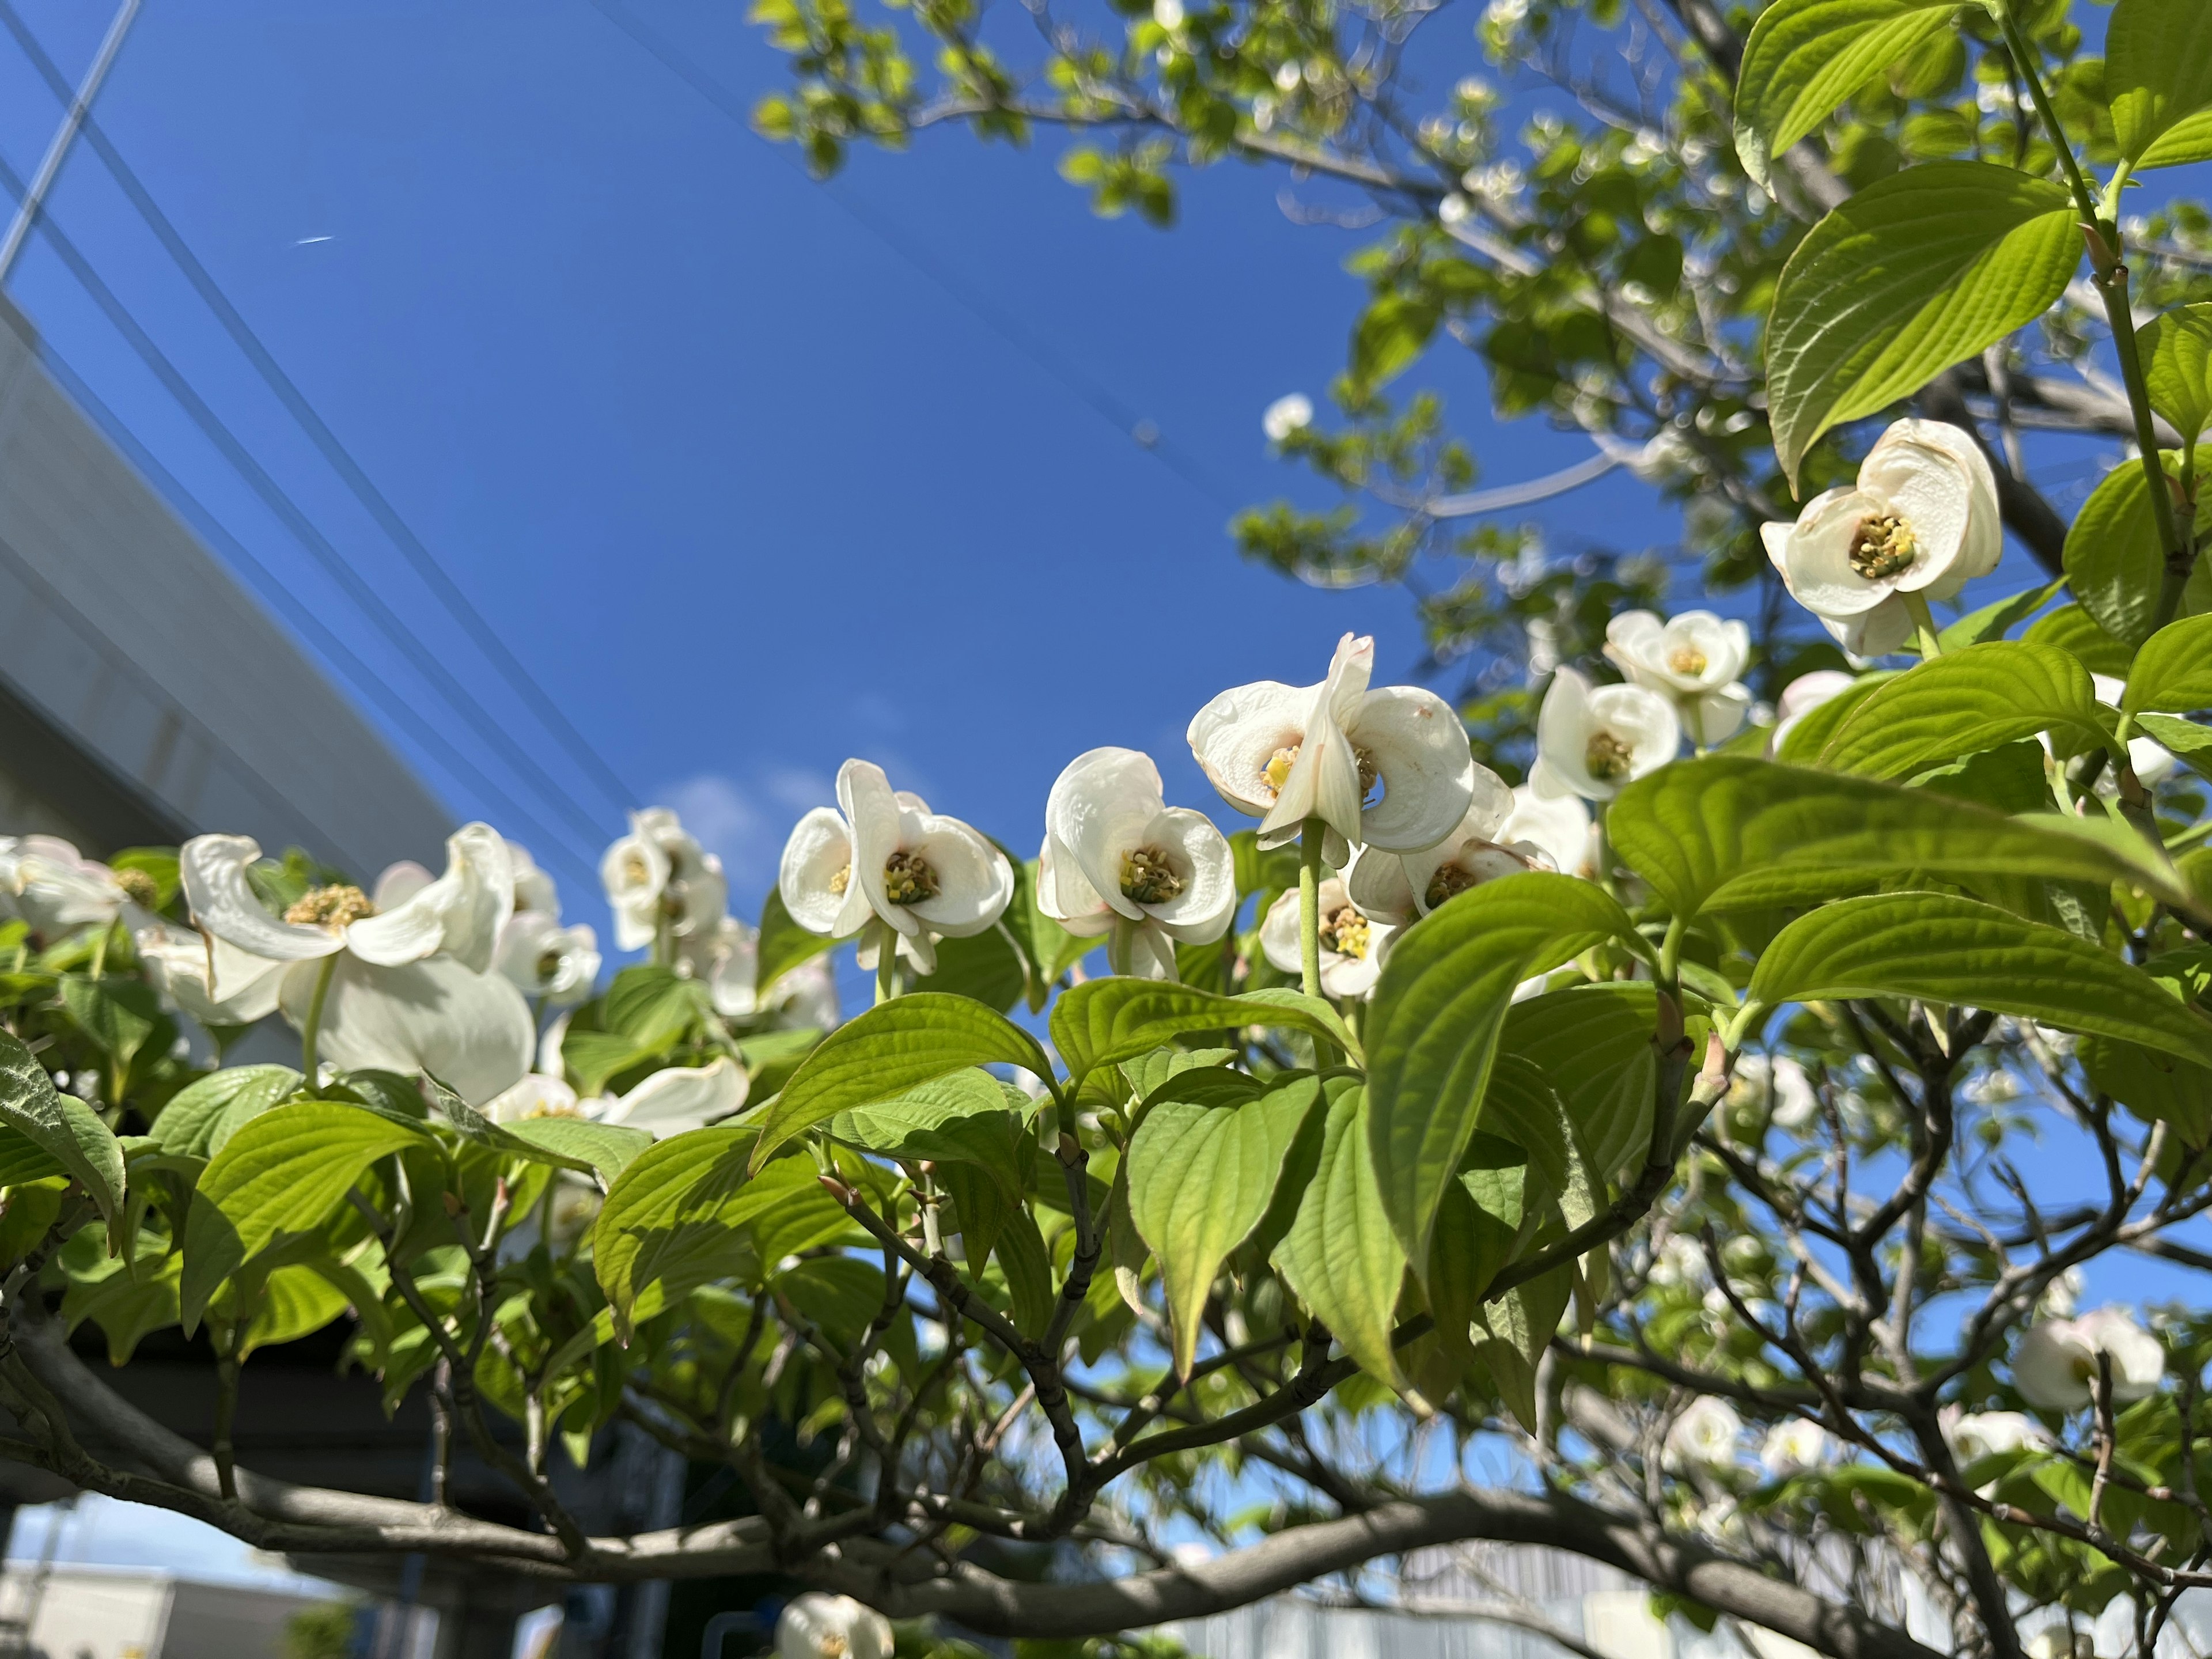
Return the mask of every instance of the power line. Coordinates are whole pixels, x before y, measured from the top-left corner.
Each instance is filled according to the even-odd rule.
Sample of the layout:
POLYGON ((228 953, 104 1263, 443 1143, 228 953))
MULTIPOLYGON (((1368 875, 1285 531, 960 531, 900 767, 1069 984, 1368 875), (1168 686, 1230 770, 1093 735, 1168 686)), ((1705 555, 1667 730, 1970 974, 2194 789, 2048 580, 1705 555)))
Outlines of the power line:
MULTIPOLYGON (((822 193, 850 218, 927 278, 945 294, 1117 429, 1224 511, 1235 513, 1240 507, 1198 463, 1160 435, 1155 427, 967 283, 894 222, 826 188, 822 193)), ((592 6, 648 54, 725 116, 803 173, 796 160, 755 131, 739 99, 665 37, 615 0, 592 0, 592 6)))
MULTIPOLYGON (((312 441, 487 659, 618 811, 635 803, 635 794, 559 708, 328 427, 198 258, 98 124, 88 112, 82 117, 82 134, 198 293, 312 441)), ((67 82, 9 0, 0 0, 0 18, 55 95, 69 104, 72 95, 67 82)))
MULTIPOLYGON (((422 745, 455 781, 474 790, 526 833, 544 836, 550 856, 558 856, 590 886, 597 882, 597 871, 489 778, 368 666, 230 532, 159 461, 46 340, 34 333, 29 343, 47 371, 160 492, 204 538, 220 546, 264 598, 368 698, 422 745)), ((3 161, 0 171, 13 184, 3 161)))
MULTIPOLYGON (((192 388, 57 225, 49 211, 40 209, 38 225, 75 277, 199 428, 292 532, 334 574, 343 572, 349 592, 362 586, 296 504, 275 483, 192 388)), ((535 833, 545 832, 547 844, 569 852, 565 842, 467 762, 459 763, 487 795, 535 833)), ((428 654, 374 595, 363 590, 365 609, 383 632, 420 666, 428 654)), ((459 754, 407 704, 397 703, 416 738, 456 761, 459 754)), ((349 675, 391 713, 396 706, 383 696, 381 681, 340 645, 336 649, 354 667, 349 675)), ((430 664, 448 690, 447 698, 465 717, 483 713, 431 659, 430 664)), ((20 201, 25 193, 24 181, 3 156, 0 156, 0 186, 20 201)), ((492 748, 512 765, 517 753, 493 726, 492 748)), ((325 653, 330 655, 337 637, 317 620, 311 629, 325 653)), ((586 846, 593 844, 599 832, 586 820, 586 846)), ((313 617, 305 607, 287 605, 288 615, 313 617)), ((223 539, 234 549, 240 544, 227 534, 223 539)), ((552 798, 568 804, 556 790, 552 798)), ((588 860, 579 860, 580 867, 589 868, 588 860)))
MULTIPOLYGON (((501 728, 349 564, 202 398, 42 207, 37 222, 74 276, 204 434, 374 625, 414 665, 515 775, 529 780, 541 799, 556 806, 581 833, 586 844, 595 843, 604 831, 543 769, 501 728)), ((0 159, 0 179, 18 200, 24 194, 21 178, 0 159)))

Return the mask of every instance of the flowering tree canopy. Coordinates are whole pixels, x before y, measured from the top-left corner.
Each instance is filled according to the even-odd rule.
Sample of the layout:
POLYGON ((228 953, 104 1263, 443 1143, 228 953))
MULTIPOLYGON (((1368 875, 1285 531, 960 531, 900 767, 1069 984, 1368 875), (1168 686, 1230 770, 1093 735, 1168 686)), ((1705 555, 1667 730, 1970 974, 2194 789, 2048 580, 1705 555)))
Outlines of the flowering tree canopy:
MULTIPOLYGON (((1545 222, 1389 172, 1367 181, 1420 210, 1394 281, 1443 282, 1439 238, 1493 251, 1480 304, 1597 320, 1592 359, 1553 380, 1499 360, 1502 386, 1550 386, 1609 435, 1670 352, 1699 365, 1659 436, 1830 641, 1765 710, 1748 677, 1781 673, 1779 626, 1640 608, 1619 585, 1580 590, 1599 619, 1506 731, 1419 686, 1377 686, 1371 641, 1283 662, 1287 682, 1192 690, 1188 741, 1231 834, 1128 748, 1074 755, 1029 824, 971 826, 858 760, 793 831, 757 925, 734 918, 721 868, 668 811, 640 811, 601 869, 624 964, 611 976, 528 855, 482 823, 454 835, 441 872, 403 864, 369 883, 221 834, 99 862, 40 836, 0 843, 6 1033, 0 1036, 0 1450, 93 1490, 172 1508, 289 1552, 438 1553, 559 1583, 777 1573, 794 1582, 782 1652, 885 1654, 893 1620, 1067 1643, 1226 1608, 1310 1583, 1388 1597, 1394 1560, 1477 1540, 1547 1544, 1630 1572, 1683 1616, 1775 1632, 1835 1659, 2075 1654, 2091 1624, 2148 1659, 2212 1575, 2201 1400, 2212 1321, 2173 1287, 2212 1262, 2212 823, 2203 793, 2212 650, 2194 520, 2212 331, 2187 307, 2136 325, 2119 191, 2136 172, 2212 155, 2212 16, 2194 0, 2119 0, 2094 72, 2055 9, 1881 0, 1774 0, 1742 40, 1698 0, 1680 0, 1681 60, 1644 155, 1552 136, 1547 188, 1620 176, 1611 236, 1711 195, 1714 229, 1674 258, 1744 249, 1728 289, 1650 255, 1616 285, 1534 264, 1545 222), (258 1350, 336 1323, 392 1401, 419 1389, 538 1523, 284 1484, 237 1465, 229 1435, 240 1372, 258 1350), (2064 330, 2084 260, 2141 447, 2061 535, 2072 599, 2043 586, 1943 623, 1932 609, 1996 564, 2003 524, 2033 541, 2032 491, 1924 388, 2014 383, 2020 329, 2064 330), (745 1513, 665 1533, 590 1535, 551 1479, 618 1420, 732 1476, 745 1513), (182 1443, 100 1383, 66 1339, 97 1327, 117 1364, 167 1326, 207 1334, 225 1402, 212 1446, 182 1443), (1957 155, 1886 167, 1958 137, 1931 109, 1969 70, 1994 88, 1957 155), (841 1020, 830 954, 848 944, 875 979, 871 1006, 841 1020), (2157 1294, 2076 1306, 2160 1262, 2157 1294), (1883 416, 1855 465, 1836 436, 1883 416), (1768 372, 1741 368, 1755 320, 1768 372)), ((1415 12, 1192 10, 1160 0, 1118 56, 1048 29, 1055 109, 1150 137, 1090 168, 1104 199, 1157 203, 1159 135, 1346 171, 1486 138, 1406 121, 1385 90, 1415 12)), ((892 34, 778 0, 806 81, 779 119, 828 160, 848 133, 896 138, 926 114, 892 34)), ((1005 133, 1040 117, 959 8, 927 8, 964 115, 1005 133)), ((1574 10, 1534 0, 1486 15, 1496 49, 1537 51, 1574 10)), ((1376 340, 1348 415, 1382 421, 1371 386, 1411 349, 1376 340)), ((1310 405, 1270 410, 1279 441, 1308 443, 1310 405)), ((1344 465, 1379 428, 1310 449, 1344 465)))

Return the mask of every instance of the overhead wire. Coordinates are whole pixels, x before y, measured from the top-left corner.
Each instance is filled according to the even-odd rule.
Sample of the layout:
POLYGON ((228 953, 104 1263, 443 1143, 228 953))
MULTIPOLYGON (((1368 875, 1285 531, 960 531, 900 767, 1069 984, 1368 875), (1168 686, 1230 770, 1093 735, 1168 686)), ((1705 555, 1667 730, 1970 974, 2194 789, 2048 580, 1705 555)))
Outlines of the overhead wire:
MULTIPOLYGON (((81 137, 91 146, 128 200, 225 330, 322 455, 494 669, 618 812, 634 805, 637 796, 563 713, 362 467, 292 380, 182 237, 94 117, 88 112, 82 118, 81 137)), ((53 94, 67 106, 74 92, 9 0, 0 0, 0 19, 53 94)))
MULTIPOLYGON (((265 504, 311 553, 322 552, 318 562, 345 573, 349 592, 359 587, 372 623, 383 617, 379 629, 419 665, 427 655, 380 599, 368 591, 299 507, 266 472, 188 382, 55 222, 49 208, 40 207, 37 227, 78 283, 210 441, 215 445, 265 504)), ((397 720, 399 708, 408 710, 404 720, 410 732, 452 766, 457 763, 465 769, 457 773, 534 835, 544 835, 544 845, 558 848, 587 871, 592 866, 542 821, 459 754, 430 722, 388 692, 381 679, 341 645, 331 655, 337 637, 302 604, 294 601, 283 606, 290 618, 311 617, 317 646, 333 659, 350 665, 348 676, 397 720)), ((3 156, 0 156, 0 186, 18 202, 25 197, 26 182, 3 156)), ((470 710, 483 712, 441 668, 447 701, 465 717, 470 710)), ((511 767, 520 749, 500 737, 495 726, 493 748, 511 767)), ((599 830, 586 818, 586 845, 595 848, 599 830)), ((89 391, 80 378, 72 374, 73 393, 89 391)), ((225 536, 226 544, 235 550, 244 550, 235 538, 225 536)), ((266 568, 248 559, 266 577, 266 568)), ((41 356, 51 355, 40 342, 41 356)), ((554 799, 567 802, 556 790, 554 799)))
MULTIPOLYGON (((948 297, 1191 487, 1225 511, 1234 513, 1242 506, 1195 459, 1187 455, 1123 402, 981 295, 893 222, 841 193, 825 189, 823 194, 844 214, 920 272, 948 297)), ((805 169, 787 150, 757 132, 739 98, 662 33, 615 0, 591 0, 596 10, 725 117, 764 144, 804 175, 805 169)))
MULTIPOLYGON (((604 835, 604 826, 595 822, 527 751, 511 738, 343 557, 208 404, 55 222, 50 207, 40 206, 38 227, 87 293, 210 441, 374 626, 438 691, 441 697, 517 777, 530 780, 533 794, 555 805, 590 845, 604 835)), ((21 200, 24 186, 20 174, 2 161, 8 191, 21 200)))

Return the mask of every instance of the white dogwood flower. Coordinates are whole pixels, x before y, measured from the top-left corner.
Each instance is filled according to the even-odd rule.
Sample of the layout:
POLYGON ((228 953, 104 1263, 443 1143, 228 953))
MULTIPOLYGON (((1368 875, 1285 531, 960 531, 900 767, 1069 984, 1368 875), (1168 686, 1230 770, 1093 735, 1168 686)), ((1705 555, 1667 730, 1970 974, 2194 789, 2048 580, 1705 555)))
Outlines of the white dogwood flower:
POLYGON ((1261 681, 1223 692, 1192 720, 1187 734, 1194 757, 1223 798, 1239 811, 1260 818, 1260 843, 1267 848, 1296 840, 1307 819, 1318 818, 1328 827, 1324 856, 1334 868, 1344 867, 1354 846, 1371 845, 1401 853, 1435 845, 1464 817, 1474 789, 1474 762, 1463 727, 1449 705, 1431 691, 1410 686, 1371 690, 1373 639, 1345 635, 1323 682, 1306 688, 1261 681))
POLYGON ((1638 684, 1593 686, 1577 670, 1564 666, 1555 671, 1538 715, 1538 759, 1530 780, 1538 794, 1574 794, 1590 800, 1609 799, 1631 781, 1674 759, 1680 747, 1681 726, 1671 700, 1638 684))
POLYGON ((513 910, 517 914, 527 912, 541 913, 557 921, 562 912, 557 888, 551 876, 537 866, 526 848, 510 840, 507 842, 514 890, 513 910))
POLYGON ((194 923, 208 940, 208 996, 218 1002, 242 1001, 262 981, 277 979, 277 1006, 289 1023, 304 1030, 328 958, 328 978, 319 1029, 319 1054, 343 1068, 428 1072, 472 1103, 498 1094, 526 1073, 535 1031, 523 996, 505 977, 489 972, 514 894, 505 842, 486 825, 471 823, 449 837, 447 869, 435 879, 416 864, 395 865, 379 881, 375 898, 349 884, 312 889, 277 916, 262 903, 246 873, 261 853, 250 837, 216 835, 196 836, 179 849, 179 876, 194 923))
POLYGON ((1750 639, 1747 624, 1703 611, 1688 611, 1663 621, 1656 613, 1638 610, 1618 616, 1608 624, 1605 653, 1631 682, 1670 698, 1692 743, 1706 749, 1726 740, 1741 727, 1751 707, 1751 693, 1739 680, 1750 658, 1750 639))
POLYGON ((1954 1406, 1945 1407, 1940 1415, 1941 1430, 1959 1462, 1970 1465, 1987 1457, 2049 1443, 2049 1435, 2043 1426, 2025 1413, 2004 1411, 1965 1413, 1954 1406))
POLYGON ((276 1012, 281 972, 270 971, 248 979, 226 999, 217 1000, 210 990, 210 942, 201 935, 134 905, 126 907, 125 915, 143 973, 165 1006, 184 1012, 204 1027, 249 1024, 276 1012))
POLYGON ((1225 838, 1202 812, 1166 806, 1159 772, 1149 756, 1130 749, 1107 747, 1089 750, 1066 767, 1049 792, 1037 883, 1037 905, 1079 937, 1106 936, 1112 971, 1164 980, 1176 977, 1175 944, 1212 944, 1228 930, 1238 903, 1232 853, 1225 838))
MULTIPOLYGON (((1332 876, 1318 884, 1321 986, 1323 994, 1334 1000, 1364 998, 1374 989, 1395 929, 1389 922, 1370 919, 1352 903, 1344 880, 1332 876)), ((1261 943, 1267 959, 1279 970, 1293 975, 1302 972, 1299 893, 1292 889, 1278 896, 1261 921, 1261 943)))
POLYGON ((532 1071, 483 1107, 483 1115, 497 1124, 546 1117, 586 1118, 592 1115, 571 1085, 559 1076, 532 1071))
POLYGON ((1761 1443, 1760 1464, 1771 1477, 1784 1479, 1834 1460, 1838 1447, 1835 1437, 1820 1425, 1802 1419, 1793 1419, 1771 1425, 1761 1443))
POLYGON ((21 837, 0 837, 0 917, 18 917, 40 939, 52 939, 81 926, 110 926, 122 912, 128 894, 107 865, 82 856, 76 846, 58 837, 33 835, 21 837))
POLYGON ((1788 735, 1807 714, 1848 690, 1856 682, 1856 676, 1840 670, 1818 670, 1798 677, 1783 690, 1777 706, 1778 722, 1770 738, 1769 753, 1778 753, 1788 735))
POLYGON ((806 1591, 788 1603, 777 1621, 775 1640, 776 1659, 891 1659, 895 1642, 890 1626, 880 1613, 850 1597, 806 1591))
POLYGON ((1262 416, 1263 431, 1269 441, 1280 445, 1293 434, 1310 425, 1315 416, 1314 406, 1308 398, 1299 393, 1291 393, 1277 399, 1267 407, 1262 416))
POLYGON ((613 915, 616 944, 621 950, 637 950, 653 945, 664 927, 676 939, 714 928, 726 910, 727 887, 720 860, 683 829, 675 811, 653 806, 630 813, 631 832, 610 844, 602 857, 599 873, 613 915))
POLYGON ((1795 599, 1816 616, 1848 652, 1872 657, 1897 650, 1913 636, 1915 618, 1905 596, 1948 599, 1968 581, 1996 568, 2002 552, 2002 528, 1994 473, 1977 443, 1965 430, 1945 422, 1910 419, 1893 423, 1862 464, 1854 488, 1828 490, 1808 502, 1794 524, 1770 522, 1760 530, 1769 556, 1795 599))
POLYGON ((2022 1336, 2011 1361, 2015 1388, 2031 1404, 2051 1410, 2071 1411, 2090 1403, 2101 1357, 2110 1362, 2113 1399, 2122 1404, 2142 1399, 2154 1392, 2166 1364, 2164 1346, 2124 1310, 2108 1306, 2074 1319, 2049 1320, 2031 1327, 2022 1336))
POLYGON ((1738 1413, 1728 1401, 1711 1396, 1701 1396, 1692 1401, 1670 1427, 1664 1441, 1665 1459, 1673 1467, 1723 1471, 1735 1467, 1738 1445, 1744 1427, 1738 1413))
POLYGON ((750 1079, 734 1060, 726 1055, 702 1067, 667 1067, 653 1073, 615 1100, 584 1103, 587 1114, 598 1121, 646 1130, 659 1139, 731 1116, 745 1104, 750 1079))
POLYGON ((532 908, 514 914, 502 927, 495 958, 496 968, 526 996, 543 1000, 549 1007, 568 1006, 591 996, 602 961, 594 930, 587 925, 562 926, 552 913, 532 908))
POLYGON ((1510 844, 1502 832, 1516 810, 1513 792, 1487 768, 1476 766, 1474 797, 1460 824, 1433 848, 1401 854, 1370 847, 1356 854, 1343 879, 1352 903, 1370 919, 1407 927, 1460 892, 1498 878, 1536 867, 1550 860, 1538 846, 1510 844))
POLYGON ((961 820, 934 814, 911 792, 893 792, 881 767, 855 758, 842 766, 837 781, 838 809, 816 808, 800 819, 787 841, 779 870, 779 890, 787 911, 803 928, 842 940, 872 927, 877 936, 889 930, 924 974, 935 971, 935 938, 973 936, 994 926, 1012 896, 1012 866, 989 841, 961 820))

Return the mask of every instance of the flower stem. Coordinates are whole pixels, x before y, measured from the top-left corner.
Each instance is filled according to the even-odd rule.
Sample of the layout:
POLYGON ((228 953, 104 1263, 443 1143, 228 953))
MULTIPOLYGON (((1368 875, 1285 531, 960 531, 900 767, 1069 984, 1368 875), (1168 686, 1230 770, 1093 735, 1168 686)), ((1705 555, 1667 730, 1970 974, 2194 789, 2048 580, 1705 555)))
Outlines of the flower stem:
MULTIPOLYGON (((2061 160, 2081 217, 2093 269, 2093 284, 2101 296, 2128 395, 2139 455, 2164 557, 2164 580, 2152 629, 2164 628, 2177 614, 2196 559, 2192 537, 2185 537, 2163 464, 2130 307, 2129 270, 2124 262, 2116 208, 2128 168, 2117 171, 2107 199, 2112 212, 2101 211, 2042 82, 2036 53, 2015 17, 2016 0, 2006 0, 1998 13, 2007 43, 2039 117, 2061 160)), ((2193 477, 2184 477, 2185 487, 2193 490, 2193 477)))
POLYGON ((1325 825, 1318 817, 1305 819, 1301 830, 1300 901, 1300 930, 1302 988, 1305 995, 1321 996, 1319 892, 1325 825))
POLYGON ((302 1030, 302 1071, 306 1087, 312 1092, 319 1086, 319 1038, 328 990, 341 951, 334 951, 322 958, 317 970, 317 975, 302 1030))
POLYGON ((1924 661, 1933 660, 1942 654, 1939 632, 1935 624, 1926 595, 1919 591, 1898 594, 1911 616, 1915 629, 1915 645, 1924 661))

